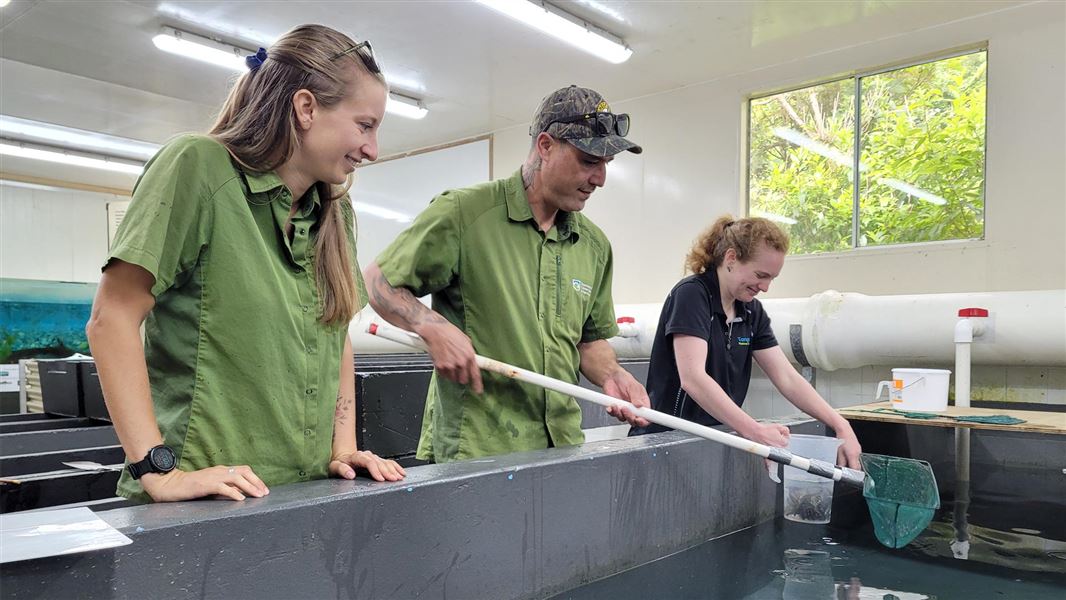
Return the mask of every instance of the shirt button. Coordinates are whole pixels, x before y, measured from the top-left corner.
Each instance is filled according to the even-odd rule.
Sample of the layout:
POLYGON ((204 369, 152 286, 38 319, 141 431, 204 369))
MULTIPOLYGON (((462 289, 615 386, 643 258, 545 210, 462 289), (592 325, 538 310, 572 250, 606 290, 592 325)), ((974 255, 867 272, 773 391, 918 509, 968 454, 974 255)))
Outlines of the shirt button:
POLYGON ((306 472, 302 470, 298 473, 300 477, 304 477, 306 476, 306 472))
POLYGON ((305 305, 303 306, 301 306, 301 310, 305 313, 306 313, 309 311, 309 307, 305 305))
POLYGON ((315 391, 314 388, 307 388, 304 392, 308 395, 313 395, 315 391))
POLYGON ((312 434, 312 430, 310 429, 305 429, 304 432, 305 437, 310 437, 312 434))
POLYGON ((305 233, 306 233, 306 229, 302 227, 298 230, 301 235, 305 233))

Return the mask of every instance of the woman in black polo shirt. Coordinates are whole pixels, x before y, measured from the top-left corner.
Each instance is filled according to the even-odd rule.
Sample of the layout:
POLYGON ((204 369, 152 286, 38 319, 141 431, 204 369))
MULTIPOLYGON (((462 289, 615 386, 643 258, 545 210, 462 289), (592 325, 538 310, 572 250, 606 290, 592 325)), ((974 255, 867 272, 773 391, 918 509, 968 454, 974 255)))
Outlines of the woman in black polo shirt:
MULTIPOLYGON (((741 409, 749 384, 753 357, 783 396, 801 410, 831 427, 842 441, 837 462, 858 469, 861 448, 850 424, 827 404, 814 388, 794 369, 778 345, 770 326, 770 319, 755 296, 766 290, 782 269, 788 246, 788 236, 770 221, 760 218, 735 219, 725 215, 699 236, 685 261, 686 269, 693 273, 676 284, 664 303, 651 354, 647 386, 653 409, 709 426, 725 423, 746 439, 777 447, 787 447, 789 431, 784 425, 758 423, 741 409)), ((655 424, 632 431, 631 436, 667 430, 655 424)))

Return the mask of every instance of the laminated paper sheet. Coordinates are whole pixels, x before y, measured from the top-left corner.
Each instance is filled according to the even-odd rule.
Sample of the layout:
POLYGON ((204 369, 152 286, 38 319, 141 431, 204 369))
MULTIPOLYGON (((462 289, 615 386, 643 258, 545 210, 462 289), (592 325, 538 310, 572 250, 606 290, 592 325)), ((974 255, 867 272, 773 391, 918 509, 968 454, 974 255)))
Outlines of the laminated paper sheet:
POLYGON ((130 539, 98 517, 88 507, 30 512, 0 515, 0 564, 51 556, 86 552, 126 545, 132 543, 130 539))

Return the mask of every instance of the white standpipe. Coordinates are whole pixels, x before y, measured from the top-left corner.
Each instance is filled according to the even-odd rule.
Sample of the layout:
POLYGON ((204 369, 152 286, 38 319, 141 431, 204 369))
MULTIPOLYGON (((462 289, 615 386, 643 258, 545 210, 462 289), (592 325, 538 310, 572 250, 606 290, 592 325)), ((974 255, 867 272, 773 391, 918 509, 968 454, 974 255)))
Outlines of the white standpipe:
POLYGON ((989 316, 989 310, 982 308, 966 308, 958 310, 959 319, 956 323, 954 331, 955 353, 955 405, 959 407, 970 407, 971 378, 971 346, 975 337, 981 337, 985 331, 984 320, 989 316))
MULTIPOLYGON (((955 352, 955 406, 960 407, 969 407, 971 387, 971 347, 975 338, 983 338, 986 331, 985 322, 989 315, 989 310, 982 308, 963 308, 958 311, 959 320, 956 322, 954 332, 955 352)), ((950 544, 953 556, 958 559, 967 560, 970 546, 967 517, 969 506, 971 433, 969 428, 955 427, 955 452, 956 486, 953 515, 954 540, 950 544)))
POLYGON ((626 316, 621 316, 617 318, 617 323, 619 331, 617 338, 637 338, 641 333, 640 328, 636 325, 634 317, 626 316))
POLYGON ((956 352, 955 375, 955 406, 966 407, 970 405, 970 371, 971 357, 970 346, 972 341, 959 342, 959 331, 964 328, 972 337, 972 328, 968 325, 968 320, 960 320, 956 330, 956 352), (966 327, 960 327, 965 321, 966 327))

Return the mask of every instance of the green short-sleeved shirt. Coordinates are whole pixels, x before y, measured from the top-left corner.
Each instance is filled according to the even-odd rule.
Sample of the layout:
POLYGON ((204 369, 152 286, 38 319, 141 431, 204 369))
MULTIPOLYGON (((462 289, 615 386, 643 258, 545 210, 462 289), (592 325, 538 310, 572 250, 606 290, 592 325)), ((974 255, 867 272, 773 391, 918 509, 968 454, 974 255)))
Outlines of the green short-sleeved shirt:
MULTIPOLYGON (((113 243, 108 261, 113 258, 141 266, 154 276, 155 305, 145 323, 145 353, 156 417, 166 443, 176 451, 179 469, 190 471, 216 465, 249 464, 268 486, 328 476, 340 365, 346 327, 326 327, 319 322, 321 308, 314 275, 313 250, 322 206, 313 185, 292 217, 292 240, 284 232, 293 200, 277 174, 246 172, 235 164, 225 148, 211 137, 190 135, 174 139, 150 161, 134 189, 133 198, 113 243)), ((354 215, 348 198, 338 199, 347 222, 353 267, 362 303, 367 293, 355 259, 354 215)), ((128 498, 150 501, 142 486, 123 471, 117 493, 128 498)))
MULTIPOLYGON (((540 231, 529 206, 519 171, 509 178, 440 194, 378 258, 380 269, 391 286, 407 288, 419 296, 432 292, 433 308, 470 337, 477 353, 572 383, 578 381, 580 360, 577 344, 615 336, 617 332, 611 295, 612 257, 610 245, 602 231, 581 213, 560 213, 555 226, 546 233, 540 231)), ((467 387, 433 375, 427 399, 418 457, 441 462, 584 442, 580 408, 572 397, 483 371, 485 393, 478 398, 467 387)))

